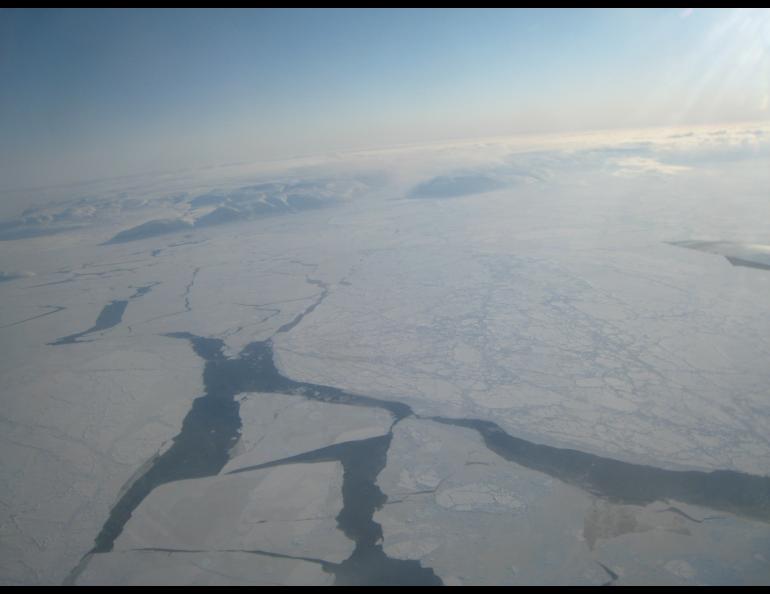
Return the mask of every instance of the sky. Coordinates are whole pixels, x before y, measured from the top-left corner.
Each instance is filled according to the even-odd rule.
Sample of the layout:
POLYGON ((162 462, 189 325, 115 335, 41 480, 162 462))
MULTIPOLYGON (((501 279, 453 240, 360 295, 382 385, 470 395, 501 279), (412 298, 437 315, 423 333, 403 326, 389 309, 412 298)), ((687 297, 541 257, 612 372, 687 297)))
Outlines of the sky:
POLYGON ((770 120, 770 11, 761 9, 571 10, 4 10, 0 11, 0 190, 244 161, 281 159, 299 155, 466 138, 603 129, 770 120))

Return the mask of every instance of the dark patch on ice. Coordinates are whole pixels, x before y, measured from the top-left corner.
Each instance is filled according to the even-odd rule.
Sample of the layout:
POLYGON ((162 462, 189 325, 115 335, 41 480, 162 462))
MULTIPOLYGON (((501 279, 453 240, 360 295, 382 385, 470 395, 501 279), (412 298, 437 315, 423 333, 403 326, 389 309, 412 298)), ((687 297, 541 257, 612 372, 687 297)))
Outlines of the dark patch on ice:
POLYGON ((200 267, 196 267, 193 272, 190 282, 186 286, 185 291, 183 296, 184 300, 184 305, 186 313, 191 311, 190 298, 190 294, 195 283, 196 278, 200 270, 200 267))
MULTIPOLYGON (((381 408, 389 411, 395 419, 401 419, 413 414, 411 408, 405 404, 347 392, 339 388, 292 380, 283 376, 274 364, 272 340, 252 342, 244 348, 237 358, 224 358, 216 361, 216 365, 207 363, 204 373, 204 382, 208 391, 261 392, 300 396, 316 401, 367 407, 381 408)), ((205 339, 184 333, 175 333, 167 336, 189 339, 200 357, 201 341, 215 339, 205 339)))
POLYGON ((456 176, 439 176, 418 185, 411 191, 410 198, 448 198, 489 192, 503 188, 505 184, 497 179, 482 175, 460 175, 456 176))
POLYGON ((330 568, 336 564, 312 557, 290 555, 255 549, 185 549, 158 547, 136 547, 138 548, 127 549, 128 551, 147 552, 158 552, 172 554, 190 554, 213 553, 240 553, 264 556, 273 558, 295 560, 318 564, 322 566, 326 572, 331 573, 330 568))
MULTIPOLYGON (((89 554, 109 552, 135 509, 156 487, 169 482, 218 474, 229 459, 229 452, 239 438, 241 423, 236 395, 243 392, 267 392, 301 396, 314 400, 388 409, 397 420, 411 414, 411 409, 406 405, 348 393, 336 388, 294 381, 282 376, 274 365, 271 341, 255 342, 245 347, 237 358, 226 358, 223 353, 224 344, 221 340, 201 337, 186 333, 173 333, 166 336, 190 341, 196 354, 206 361, 203 376, 205 394, 195 400, 170 448, 152 460, 148 470, 129 486, 112 509, 89 554)), ((354 494, 366 491, 367 480, 374 479, 384 465, 386 446, 380 462, 366 461, 362 454, 347 453, 342 443, 335 450, 341 461, 343 457, 354 475, 348 479, 355 487, 346 492, 352 507, 341 516, 354 515, 345 525, 352 525, 368 503, 361 502, 364 508, 358 508, 353 504, 354 494)), ((379 545, 365 546, 359 554, 363 558, 356 562, 372 564, 372 576, 376 573, 374 568, 380 558, 375 550, 379 545)), ((72 583, 85 565, 81 564, 71 574, 68 583, 72 583)), ((353 575, 354 571, 346 566, 339 570, 341 576, 353 575)), ((375 442, 372 447, 376 450, 385 442, 375 442)))
MULTIPOLYGON (((170 449, 152 459, 147 470, 128 486, 113 508, 92 549, 70 573, 65 583, 72 584, 85 566, 90 555, 110 551, 132 513, 155 487, 169 482, 218 474, 229 459, 229 452, 239 438, 241 423, 237 394, 247 392, 283 394, 323 402, 386 409, 397 422, 414 414, 408 404, 351 393, 336 387, 297 381, 285 377, 275 366, 272 339, 250 343, 235 357, 225 357, 223 341, 177 332, 166 336, 189 341, 197 355, 205 361, 203 376, 205 394, 196 399, 170 449)), ((422 419, 478 431, 489 450, 514 463, 544 473, 608 499, 624 503, 641 504, 670 499, 737 513, 766 521, 770 520, 770 478, 729 471, 676 471, 623 462, 577 451, 532 443, 507 434, 495 423, 482 420, 433 417, 422 419)), ((393 429, 386 435, 328 446, 292 457, 234 470, 230 475, 287 464, 337 460, 343 465, 343 507, 336 519, 341 530, 357 544, 351 557, 339 564, 326 564, 339 585, 441 585, 441 579, 418 561, 390 559, 382 549, 382 527, 373 520, 375 511, 388 502, 375 480, 385 466, 393 429)), ((323 290, 316 300, 275 333, 290 331, 326 297, 327 285, 307 278, 323 290)), ((605 566, 611 582, 618 577, 605 566)))
MULTIPOLYGON (((190 239, 186 241, 182 241, 174 243, 168 245, 168 248, 173 248, 190 245, 195 245, 202 244, 208 242, 208 239, 202 239, 194 240, 190 239)), ((192 237, 192 233, 184 236, 187 237, 192 237)))
POLYGON ((723 516, 709 516, 702 519, 697 519, 678 508, 674 506, 670 506, 662 510, 658 510, 658 513, 662 513, 669 512, 676 514, 689 520, 696 523, 702 523, 706 521, 717 519, 721 519, 723 516))
POLYGON ((76 277, 72 277, 63 280, 47 282, 45 283, 27 286, 26 288, 36 288, 54 285, 63 284, 76 281, 76 277))
POLYGON ((0 327, 1 328, 7 328, 40 318, 54 314, 66 309, 64 306, 40 306, 51 310, 16 322, 10 323, 0 327))
POLYGON ((24 274, 18 273, 8 273, 0 272, 0 282, 6 282, 14 280, 21 278, 25 278, 29 276, 24 274))
MULTIPOLYGON (((63 280, 46 282, 41 284, 29 285, 24 288, 36 288, 74 282, 80 279, 92 277, 103 278, 108 278, 121 272, 136 272, 137 268, 116 268, 111 270, 96 272, 73 272, 69 271, 63 272, 58 272, 55 274, 72 274, 72 276, 63 280)), ((83 265, 84 269, 90 265, 83 265)))
POLYGON ((85 273, 75 272, 74 274, 74 278, 93 277, 98 277, 100 278, 105 277, 109 277, 114 274, 120 272, 134 272, 138 269, 134 268, 117 268, 109 270, 98 272, 89 272, 85 273))
MULTIPOLYGON (((236 358, 225 358, 222 340, 196 336, 190 333, 179 332, 165 335, 174 338, 188 340, 198 356, 205 361, 203 376, 205 394, 195 400, 170 448, 150 461, 149 468, 128 486, 111 511, 91 550, 70 573, 64 584, 73 584, 93 554, 109 552, 135 509, 158 486, 172 481, 216 475, 229 460, 229 452, 239 438, 241 422, 236 394, 244 392, 267 392, 301 396, 318 401, 388 409, 397 421, 413 413, 407 405, 348 393, 337 388, 294 381, 283 376, 275 367, 271 340, 254 342, 246 346, 236 358)), ((321 301, 317 301, 298 315, 299 320, 321 301)))
POLYGON ((601 586, 612 586, 618 580, 620 576, 603 563, 597 561, 598 565, 602 567, 603 570, 607 573, 610 578, 610 580, 606 582, 601 584, 601 586))
POLYGON ((125 230, 118 233, 105 243, 112 244, 123 243, 153 237, 160 235, 182 231, 192 228, 192 223, 182 219, 159 219, 148 221, 139 225, 125 230))
POLYGON ((220 204, 225 200, 226 196, 223 192, 211 192, 206 194, 200 195, 190 200, 189 204, 192 209, 207 206, 215 206, 220 204))
POLYGON ((129 299, 133 299, 141 297, 145 295, 151 291, 153 287, 154 287, 162 283, 158 282, 153 282, 151 284, 137 288, 135 292, 129 299))
POLYGON ((243 218, 242 213, 232 207, 224 206, 220 206, 211 212, 198 218, 195 222, 195 227, 202 227, 222 224, 231 222, 235 222, 243 218))
MULTIPOLYGON (((125 265, 125 264, 140 263, 144 263, 148 261, 144 258, 139 259, 125 260, 115 262, 108 262, 90 263, 86 263, 82 264, 81 268, 100 268, 125 265)), ((122 270, 135 271, 137 268, 125 269, 127 268, 117 269, 118 270, 122 270)), ((140 252, 131 255, 139 255, 142 253, 140 252)))
POLYGON ((60 338, 53 342, 47 344, 51 346, 70 344, 81 342, 81 338, 90 334, 112 328, 121 322, 123 315, 128 304, 128 300, 113 300, 102 309, 93 326, 82 332, 70 335, 60 338))
POLYGON ((287 333, 299 324, 306 315, 308 315, 314 311, 328 295, 328 286, 321 281, 308 278, 305 280, 309 283, 322 288, 322 292, 318 297, 316 301, 304 311, 297 315, 293 320, 282 326, 276 331, 276 334, 281 333, 287 333))
POLYGON ((770 522, 770 477, 757 476, 734 471, 720 470, 710 472, 698 471, 677 471, 624 462, 579 451, 532 443, 509 435, 493 422, 474 419, 456 419, 433 417, 429 420, 449 425, 474 429, 480 434, 488 448, 505 459, 520 465, 549 475, 614 501, 644 506, 655 501, 669 499, 730 512, 770 522))
POLYGON ((280 460, 234 470, 228 474, 241 473, 288 464, 339 461, 343 467, 343 507, 336 519, 339 527, 356 545, 352 555, 340 564, 329 564, 328 568, 336 577, 335 585, 385 586, 408 585, 442 585, 440 578, 429 568, 424 568, 418 560, 401 560, 388 557, 382 549, 383 534, 381 525, 373 520, 374 513, 387 502, 387 497, 376 484, 377 477, 386 465, 388 451, 392 438, 392 430, 387 435, 336 444, 280 460))
POLYGON ((116 326, 121 322, 129 301, 140 297, 146 294, 155 286, 160 283, 156 282, 149 285, 137 288, 134 294, 125 300, 113 300, 102 309, 93 326, 82 332, 66 336, 47 344, 53 346, 83 342, 87 342, 80 339, 87 335, 106 330, 116 326))
POLYGON ((196 353, 206 361, 204 376, 206 391, 204 395, 194 400, 192 407, 184 419, 180 433, 173 440, 172 446, 163 453, 156 456, 148 470, 128 487, 113 508, 107 521, 96 538, 91 554, 111 551, 115 541, 136 508, 152 490, 161 485, 173 481, 210 476, 218 473, 228 460, 228 452, 238 439, 241 425, 238 402, 234 399, 235 393, 228 381, 214 380, 227 371, 226 360, 222 354, 223 343, 219 340, 195 337, 184 334, 170 335, 179 338, 190 338, 196 353))

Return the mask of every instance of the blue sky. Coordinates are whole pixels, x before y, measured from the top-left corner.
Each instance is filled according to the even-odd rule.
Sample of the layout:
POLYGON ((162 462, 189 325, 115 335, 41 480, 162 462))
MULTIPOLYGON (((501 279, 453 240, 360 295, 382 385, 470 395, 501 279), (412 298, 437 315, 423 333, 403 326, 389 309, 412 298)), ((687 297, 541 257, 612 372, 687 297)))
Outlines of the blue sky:
POLYGON ((458 138, 592 129, 765 120, 770 116, 770 11, 678 10, 417 10, 83 11, 1 10, 0 24, 0 187, 17 187, 244 160, 275 159, 318 152, 458 138))

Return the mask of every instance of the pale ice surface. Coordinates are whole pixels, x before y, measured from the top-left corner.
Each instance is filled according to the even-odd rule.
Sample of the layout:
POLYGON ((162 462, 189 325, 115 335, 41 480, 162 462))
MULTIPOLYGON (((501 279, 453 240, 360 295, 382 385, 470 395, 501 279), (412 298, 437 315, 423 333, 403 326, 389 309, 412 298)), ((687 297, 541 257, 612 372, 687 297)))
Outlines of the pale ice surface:
POLYGON ((316 563, 293 559, 281 558, 241 552, 185 552, 130 551, 97 556, 80 576, 79 584, 97 586, 107 584, 126 586, 177 586, 181 584, 196 586, 232 586, 255 585, 302 586, 330 585, 334 579, 316 563))
POLYGON ((223 471, 229 471, 291 457, 338 443, 354 441, 387 434, 392 424, 392 418, 385 410, 326 404, 284 396, 264 393, 242 395, 240 414, 243 425, 240 439, 223 471))
POLYGON ((342 496, 347 478, 336 446, 389 438, 386 463, 375 481, 386 500, 372 518, 382 529, 382 550, 391 559, 416 560, 447 583, 770 583, 770 519, 668 500, 635 506, 493 454, 476 431, 434 423, 428 416, 487 420, 526 441, 669 470, 728 471, 760 477, 770 476, 770 314, 770 270, 729 262, 724 256, 761 258, 770 240, 770 126, 666 130, 481 141, 386 150, 92 184, 84 189, 45 190, 50 204, 2 223, 0 275, 0 582, 7 584, 106 583, 329 583, 357 545, 336 516, 351 503, 342 496), (270 339, 276 366, 284 378, 410 406, 415 415, 400 420, 378 405, 323 402, 290 390, 238 391, 239 438, 215 474, 162 484, 139 503, 109 552, 88 554, 117 501, 171 447, 196 399, 206 394, 205 361, 179 333, 222 340, 222 357, 234 361, 249 344, 270 339), (156 220, 190 220, 175 232, 119 243, 107 243, 122 232, 156 220), (317 451, 323 456, 235 474, 229 472, 317 451), (194 224, 219 207, 241 213, 216 224, 194 224), (72 343, 51 344, 78 334, 72 343))
POLYGON ((334 519, 341 509, 342 469, 338 463, 324 462, 315 464, 295 464, 235 475, 228 475, 170 483, 157 488, 141 503, 115 543, 114 553, 147 548, 188 551, 223 551, 259 549, 273 553, 303 557, 314 557, 328 561, 341 562, 352 553, 353 543, 337 530, 334 519))
POLYGON ((770 570, 764 557, 770 545, 770 533, 765 522, 747 520, 674 501, 658 502, 646 506, 616 504, 534 471, 519 467, 488 451, 474 431, 409 419, 394 428, 394 442, 388 454, 388 464, 377 479, 389 500, 374 517, 383 527, 385 552, 394 557, 416 559, 435 569, 447 585, 600 585, 610 582, 620 585, 764 584, 770 579, 770 570))

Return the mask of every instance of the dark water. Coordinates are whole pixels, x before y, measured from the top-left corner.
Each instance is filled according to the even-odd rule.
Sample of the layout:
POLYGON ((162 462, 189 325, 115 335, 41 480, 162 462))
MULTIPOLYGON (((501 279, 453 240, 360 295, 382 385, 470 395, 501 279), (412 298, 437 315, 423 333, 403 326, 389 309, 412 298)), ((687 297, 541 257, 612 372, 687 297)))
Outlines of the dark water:
POLYGON ((111 328, 119 324, 122 320, 122 318, 128 304, 128 300, 116 300, 111 302, 102 309, 93 326, 82 332, 70 335, 60 338, 53 342, 48 344, 53 346, 58 345, 71 344, 81 342, 81 338, 90 334, 111 328))
POLYGON ((85 342, 79 339, 90 334, 106 330, 116 326, 121 323, 124 314, 130 300, 139 298, 149 293, 152 288, 160 283, 156 282, 139 288, 126 300, 113 300, 102 309, 93 326, 86 330, 81 332, 60 338, 55 341, 47 344, 52 346, 85 342))
MULTIPOLYGON (((235 392, 227 388, 227 382, 207 382, 206 393, 193 401, 192 408, 184 419, 181 431, 174 439, 171 447, 153 460, 148 470, 129 486, 113 508, 109 517, 96 539, 92 553, 102 553, 112 550, 115 539, 119 536, 133 512, 152 490, 163 484, 174 481, 216 475, 229 459, 228 452, 238 440, 241 424, 238 402, 234 398, 235 392)), ((197 338, 193 343, 196 353, 207 361, 206 369, 209 380, 217 374, 209 370, 210 366, 226 372, 219 364, 227 360, 221 354, 222 342, 213 339, 197 338)))
POLYGON ((285 464, 327 461, 339 461, 344 469, 342 490, 343 507, 337 518, 338 528, 357 544, 351 557, 339 564, 325 562, 324 569, 335 575, 335 585, 442 585, 440 578, 429 568, 422 567, 419 561, 392 559, 385 554, 380 543, 383 537, 381 526, 373 520, 374 513, 386 503, 387 498, 376 484, 376 478, 385 466, 393 431, 385 435, 367 439, 337 444, 285 459, 235 470, 229 474, 246 472, 285 464))
POLYGON ((532 443, 509 435, 493 422, 470 419, 450 419, 434 417, 435 422, 473 429, 479 432, 488 448, 507 460, 544 473, 593 493, 619 502, 643 505, 656 501, 670 499, 730 512, 770 522, 770 478, 723 470, 710 472, 694 471, 676 471, 618 461, 570 449, 564 449, 532 443))
POLYGON ((137 287, 135 293, 129 297, 130 300, 138 298, 143 296, 149 293, 152 289, 154 287, 160 284, 160 282, 155 282, 145 286, 137 287))
MULTIPOLYGON (((282 375, 275 365, 272 340, 252 342, 235 357, 225 358, 222 340, 196 336, 189 333, 174 333, 166 336, 189 341, 197 355, 205 361, 203 376, 205 394, 196 399, 170 449, 152 459, 144 472, 125 489, 95 541, 93 548, 64 582, 72 585, 92 554, 109 552, 135 509, 153 489, 168 482, 217 475, 229 459, 229 452, 239 439, 241 423, 236 395, 243 392, 272 393, 299 396, 321 402, 380 408, 390 412, 395 423, 414 414, 408 404, 355 394, 330 386, 295 381, 282 375)), ((673 499, 770 521, 770 478, 729 471, 675 471, 623 462, 578 451, 536 444, 507 434, 495 423, 481 420, 434 417, 422 419, 478 431, 489 449, 511 462, 534 469, 603 497, 624 503, 645 504, 658 500, 673 499)), ((382 527, 373 520, 373 515, 387 500, 375 480, 385 466, 393 429, 384 436, 337 444, 284 459, 232 471, 239 473, 288 464, 338 460, 343 466, 343 507, 336 519, 339 527, 356 545, 351 557, 339 564, 317 561, 333 575, 338 585, 441 585, 441 580, 420 562, 391 559, 382 551, 382 527)), ((324 300, 328 287, 319 281, 312 281, 323 289, 314 303, 276 332, 288 332, 324 300)), ((290 557, 257 550, 241 552, 279 557, 290 557)), ((132 298, 146 293, 140 288, 132 298)))
MULTIPOLYGON (((299 396, 318 401, 386 409, 391 413, 395 423, 414 414, 408 404, 349 393, 334 387, 295 381, 283 376, 274 365, 272 341, 254 342, 245 347, 237 358, 225 358, 222 341, 176 332, 169 336, 190 341, 196 353, 206 362, 203 374, 205 394, 196 399, 171 447, 153 460, 148 469, 122 495, 96 539, 91 553, 109 552, 136 508, 154 488, 169 482, 218 474, 229 459, 229 452, 239 438, 241 423, 236 395, 243 392, 265 392, 299 396)), ((488 448, 509 461, 539 471, 603 497, 624 503, 645 504, 658 500, 673 499, 770 521, 770 478, 729 471, 702 472, 669 470, 623 462, 578 451, 537 444, 509 435, 493 422, 474 419, 451 419, 436 417, 425 420, 467 428, 479 432, 488 448)), ((341 564, 324 564, 335 575, 337 584, 440 584, 439 577, 416 561, 404 561, 387 558, 381 547, 382 529, 373 519, 373 513, 386 502, 386 497, 376 485, 376 478, 384 468, 393 430, 388 435, 334 445, 289 458, 233 471, 239 473, 285 464, 337 460, 344 466, 343 508, 337 518, 340 529, 356 543, 354 554, 341 564)))
POLYGON ((276 334, 289 332, 301 322, 303 318, 311 313, 321 304, 328 294, 328 288, 325 283, 307 278, 307 282, 313 284, 322 288, 322 292, 318 297, 314 303, 288 323, 283 325, 277 330, 276 334))
MULTIPOLYGON (((206 394, 196 399, 171 447, 151 461, 149 468, 128 487, 113 508, 88 555, 109 552, 134 511, 152 490, 164 483, 219 474, 229 458, 229 452, 239 439, 241 423, 236 395, 243 392, 266 392, 299 395, 315 400, 386 409, 398 420, 412 413, 407 405, 348 393, 332 387, 293 381, 281 375, 274 365, 271 341, 250 343, 237 358, 224 358, 222 341, 183 333, 173 333, 170 337, 189 340, 197 355, 206 361, 203 376, 206 394)), ((282 460, 236 471, 243 472, 290 463, 336 460, 343 465, 343 508, 337 519, 340 529, 357 544, 353 556, 341 564, 324 564, 335 576, 338 584, 441 584, 440 580, 416 561, 401 561, 388 558, 381 549, 382 529, 372 518, 374 513, 387 499, 376 485, 376 477, 385 465, 392 434, 384 436, 336 445, 282 460)), ((73 583, 83 566, 78 566, 66 583, 73 583)))

